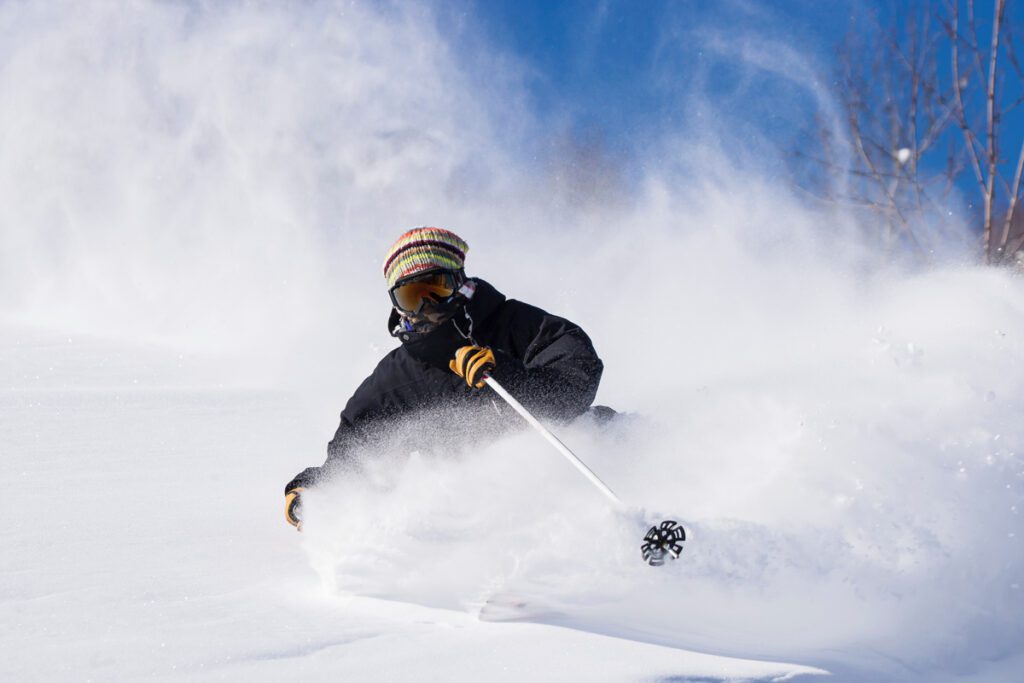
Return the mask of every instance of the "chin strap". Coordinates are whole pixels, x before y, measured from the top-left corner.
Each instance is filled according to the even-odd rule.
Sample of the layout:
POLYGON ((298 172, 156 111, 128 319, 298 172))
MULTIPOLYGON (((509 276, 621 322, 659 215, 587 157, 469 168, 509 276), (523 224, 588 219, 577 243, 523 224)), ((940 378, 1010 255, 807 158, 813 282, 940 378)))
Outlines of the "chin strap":
POLYGON ((461 336, 475 346, 478 345, 473 338, 473 320, 465 303, 471 300, 476 291, 476 283, 471 280, 467 280, 459 290, 457 294, 458 297, 465 299, 465 302, 461 307, 465 324, 465 329, 459 326, 458 316, 452 318, 451 322, 461 336))

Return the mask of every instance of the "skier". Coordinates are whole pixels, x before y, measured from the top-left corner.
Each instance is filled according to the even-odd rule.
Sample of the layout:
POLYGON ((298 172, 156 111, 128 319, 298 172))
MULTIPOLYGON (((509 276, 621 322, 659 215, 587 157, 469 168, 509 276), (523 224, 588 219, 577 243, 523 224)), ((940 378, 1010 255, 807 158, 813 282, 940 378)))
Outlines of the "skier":
POLYGON ((393 308, 387 325, 401 345, 386 355, 348 401, 323 466, 306 468, 286 485, 286 520, 301 530, 301 493, 354 464, 356 450, 373 444, 405 418, 424 413, 456 413, 464 419, 448 422, 452 432, 464 431, 470 435, 515 424, 483 390, 485 372, 493 376, 537 415, 556 420, 571 420, 592 409, 600 420, 615 413, 602 405, 591 408, 604 367, 586 333, 574 323, 533 306, 507 298, 483 279, 466 277, 464 263, 468 245, 453 232, 435 227, 420 227, 402 234, 387 252, 383 268, 393 308))

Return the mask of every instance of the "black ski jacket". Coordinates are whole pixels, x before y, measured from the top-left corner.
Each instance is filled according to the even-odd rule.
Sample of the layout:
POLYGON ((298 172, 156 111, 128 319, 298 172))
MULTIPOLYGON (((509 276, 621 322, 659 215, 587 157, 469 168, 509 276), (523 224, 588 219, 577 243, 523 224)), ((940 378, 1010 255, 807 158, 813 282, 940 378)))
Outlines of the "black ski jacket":
MULTIPOLYGON (((400 333, 401 346, 388 353, 355 392, 341 413, 340 425, 329 444, 327 460, 323 466, 307 468, 288 483, 286 490, 312 486, 352 462, 355 450, 370 445, 401 420, 417 414, 442 413, 461 415, 463 426, 470 420, 474 429, 484 420, 515 424, 516 417, 504 409, 491 389, 472 389, 447 366, 457 349, 469 343, 466 333, 479 345, 492 348, 497 364, 491 375, 535 414, 551 419, 570 420, 586 412, 595 398, 604 366, 586 333, 574 323, 533 306, 507 298, 484 280, 474 279, 476 292, 454 318, 428 334, 400 333)), ((399 320, 393 310, 388 327, 393 330, 399 320)))

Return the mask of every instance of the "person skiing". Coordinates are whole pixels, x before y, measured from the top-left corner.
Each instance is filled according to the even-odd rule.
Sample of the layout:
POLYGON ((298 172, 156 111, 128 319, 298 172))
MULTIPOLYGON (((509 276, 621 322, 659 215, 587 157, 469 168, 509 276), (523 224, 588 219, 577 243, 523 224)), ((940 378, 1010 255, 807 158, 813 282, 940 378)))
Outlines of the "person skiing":
POLYGON ((392 308, 387 327, 402 344, 387 354, 356 390, 341 413, 339 426, 328 446, 327 459, 323 466, 306 468, 285 486, 285 518, 301 531, 302 492, 354 464, 356 451, 369 445, 402 420, 416 414, 441 413, 473 416, 450 426, 473 433, 490 428, 497 430, 511 422, 483 390, 485 374, 491 375, 537 415, 566 422, 594 409, 601 418, 615 413, 606 407, 592 407, 604 367, 588 335, 576 324, 531 305, 507 298, 483 279, 466 277, 464 265, 468 244, 453 232, 435 227, 419 227, 406 232, 389 248, 383 266, 392 308))

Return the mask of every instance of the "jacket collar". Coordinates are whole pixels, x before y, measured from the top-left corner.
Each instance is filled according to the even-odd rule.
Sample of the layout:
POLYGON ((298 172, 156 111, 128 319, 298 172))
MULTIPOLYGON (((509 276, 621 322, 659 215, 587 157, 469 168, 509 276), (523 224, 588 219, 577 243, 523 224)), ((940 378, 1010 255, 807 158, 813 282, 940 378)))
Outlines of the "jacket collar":
MULTIPOLYGON (((415 357, 428 362, 446 362, 451 356, 452 348, 469 342, 465 338, 463 334, 469 332, 464 313, 461 309, 455 317, 427 334, 419 334, 412 332, 401 332, 396 335, 406 350, 415 357)), ((477 287, 471 299, 466 302, 464 310, 472 321, 473 328, 478 331, 507 298, 484 280, 477 278, 471 278, 477 287)), ((399 324, 399 314, 393 308, 387 322, 389 333, 399 324)))
POLYGON ((487 282, 478 278, 471 278, 476 284, 476 291, 474 295, 466 305, 467 310, 475 325, 483 325, 500 306, 506 301, 506 297, 487 282))

